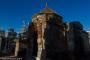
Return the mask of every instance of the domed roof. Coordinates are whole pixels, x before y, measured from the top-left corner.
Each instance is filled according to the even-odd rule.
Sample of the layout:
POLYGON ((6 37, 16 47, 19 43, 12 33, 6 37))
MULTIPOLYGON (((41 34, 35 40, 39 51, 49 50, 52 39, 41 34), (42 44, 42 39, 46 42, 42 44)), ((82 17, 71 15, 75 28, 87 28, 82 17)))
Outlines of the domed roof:
POLYGON ((35 15, 32 16, 32 21, 37 21, 39 19, 36 17, 40 16, 44 16, 46 19, 46 21, 48 21, 52 18, 56 20, 55 21, 57 20, 61 22, 62 22, 62 16, 58 15, 58 14, 48 7, 47 2, 45 8, 40 11, 40 12, 35 14, 35 15))
POLYGON ((38 13, 36 13, 36 14, 32 16, 32 18, 35 17, 40 14, 45 14, 52 13, 50 14, 55 13, 52 9, 49 8, 47 2, 46 5, 44 9, 43 9, 38 13))
POLYGON ((41 13, 55 13, 53 10, 48 7, 47 2, 46 5, 44 9, 39 12, 41 13))

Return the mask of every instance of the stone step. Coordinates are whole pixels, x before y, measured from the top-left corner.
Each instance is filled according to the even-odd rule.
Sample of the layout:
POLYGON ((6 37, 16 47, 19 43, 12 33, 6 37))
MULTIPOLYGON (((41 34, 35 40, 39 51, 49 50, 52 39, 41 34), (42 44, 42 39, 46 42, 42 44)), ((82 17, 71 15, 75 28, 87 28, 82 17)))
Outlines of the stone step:
POLYGON ((13 56, 8 56, 4 57, 0 57, 0 60, 22 60, 22 58, 13 56))

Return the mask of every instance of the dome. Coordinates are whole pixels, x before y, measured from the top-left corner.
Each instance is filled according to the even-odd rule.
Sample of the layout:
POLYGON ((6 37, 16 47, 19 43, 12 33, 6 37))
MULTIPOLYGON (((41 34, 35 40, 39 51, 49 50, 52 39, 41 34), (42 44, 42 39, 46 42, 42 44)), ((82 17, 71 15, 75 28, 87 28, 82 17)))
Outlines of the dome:
POLYGON ((45 14, 49 14, 52 13, 50 14, 56 13, 51 9, 49 8, 47 3, 46 2, 45 8, 40 11, 40 12, 35 14, 32 18, 36 17, 38 15, 45 14))
POLYGON ((59 15, 54 11, 48 7, 47 2, 45 8, 40 11, 40 12, 35 14, 32 18, 32 22, 36 22, 38 19, 38 17, 43 20, 50 21, 50 18, 54 18, 55 20, 59 20, 57 21, 62 23, 62 16, 59 15))
POLYGON ((53 10, 48 7, 47 2, 46 5, 44 9, 39 12, 41 13, 55 13, 53 10))

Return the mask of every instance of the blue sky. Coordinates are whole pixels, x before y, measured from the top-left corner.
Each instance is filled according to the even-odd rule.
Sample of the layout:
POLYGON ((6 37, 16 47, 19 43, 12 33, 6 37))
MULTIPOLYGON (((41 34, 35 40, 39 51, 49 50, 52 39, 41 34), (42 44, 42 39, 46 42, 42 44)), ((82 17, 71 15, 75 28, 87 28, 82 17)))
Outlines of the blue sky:
MULTIPOLYGON (((10 27, 14 28, 16 31, 20 31, 22 27, 23 23, 22 22, 23 20, 27 22, 25 23, 31 22, 31 17, 36 13, 37 13, 45 7, 45 2, 46 0, 5 0, 0 0, 0 27, 4 29, 5 30, 6 30, 10 27)), ((80 21, 83 25, 84 26, 84 30, 88 30, 86 29, 90 28, 90 0, 48 0, 46 1, 48 1, 48 6, 60 15, 63 16, 63 20, 66 22, 76 21, 80 21)))

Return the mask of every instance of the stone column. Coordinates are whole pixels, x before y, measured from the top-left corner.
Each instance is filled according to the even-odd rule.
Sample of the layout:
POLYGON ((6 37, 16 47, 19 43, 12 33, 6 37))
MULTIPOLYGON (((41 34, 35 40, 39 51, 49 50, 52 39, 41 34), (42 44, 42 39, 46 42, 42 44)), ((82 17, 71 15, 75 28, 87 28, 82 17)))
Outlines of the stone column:
POLYGON ((44 42, 45 44, 45 39, 43 38, 44 36, 44 32, 46 25, 46 20, 45 22, 46 18, 45 15, 38 15, 37 17, 37 21, 36 19, 34 23, 35 25, 35 30, 36 28, 38 39, 37 37, 38 49, 36 60, 44 60, 45 58, 45 53, 42 54, 43 51, 45 51, 45 47, 44 42), (44 54, 44 55, 43 56, 43 54, 44 54))
POLYGON ((19 48, 19 40, 16 40, 16 44, 15 51, 15 56, 18 56, 19 48))

